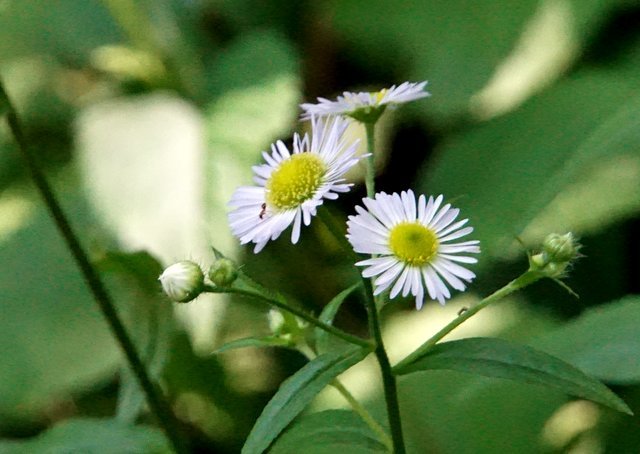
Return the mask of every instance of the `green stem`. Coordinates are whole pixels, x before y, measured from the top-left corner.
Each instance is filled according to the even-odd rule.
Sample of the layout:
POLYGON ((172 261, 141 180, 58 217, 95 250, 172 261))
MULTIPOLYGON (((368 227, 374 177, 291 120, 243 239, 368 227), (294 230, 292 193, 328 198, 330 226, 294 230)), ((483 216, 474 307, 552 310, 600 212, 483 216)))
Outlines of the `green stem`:
POLYGON ((375 122, 364 123, 366 132, 367 144, 367 151, 369 155, 366 162, 366 168, 365 181, 367 193, 367 197, 373 198, 375 194, 375 162, 374 158, 375 142, 375 122))
POLYGON ((412 362, 423 355, 430 349, 457 327, 480 311, 480 310, 514 292, 523 288, 544 277, 544 275, 538 272, 529 270, 503 287, 462 313, 433 336, 424 343, 417 349, 394 366, 393 369, 396 370, 412 362))
POLYGON ((383 428, 371 415, 364 407, 339 380, 335 379, 330 384, 339 392, 352 408, 371 429, 375 432, 379 439, 390 452, 392 450, 393 444, 392 440, 383 428))
POLYGON ((388 417, 393 443, 393 450, 395 454, 404 454, 405 450, 404 443, 397 391, 396 377, 393 373, 384 345, 382 337, 379 319, 372 288, 371 281, 366 278, 365 291, 365 300, 368 313, 369 329, 375 343, 375 348, 374 352, 378 361, 381 371, 383 386, 388 417))
POLYGON ((117 313, 116 309, 111 298, 87 256, 44 175, 38 166, 37 161, 29 148, 18 117, 14 107, 5 91, 2 83, 0 83, 0 104, 5 103, 7 122, 34 182, 46 205, 48 210, 82 274, 84 279, 123 352, 147 399, 149 406, 161 425, 176 452, 180 453, 187 452, 183 444, 177 427, 177 423, 170 407, 162 396, 160 391, 152 381, 133 343, 117 313))
POLYGON ((284 302, 278 299, 268 297, 258 292, 242 289, 230 287, 218 287, 207 285, 203 291, 213 293, 229 293, 242 295, 258 299, 291 313, 319 328, 350 343, 371 349, 373 346, 370 341, 352 335, 332 326, 322 322, 311 315, 284 302))
MULTIPOLYGON (((371 280, 363 278, 365 293, 365 299, 368 315, 369 331, 375 342, 375 354, 381 370, 382 379, 389 424, 391 431, 394 453, 399 454, 405 454, 405 448, 399 407, 396 378, 393 373, 387 353, 383 342, 375 296, 374 298, 371 280)), ((375 122, 365 122, 367 142, 367 148, 368 154, 365 181, 368 197, 373 198, 375 194, 375 168, 374 163, 375 141, 375 122)))
MULTIPOLYGON (((371 415, 366 409, 351 393, 337 378, 331 381, 330 385, 338 391, 360 417, 377 435, 379 439, 390 452, 392 449, 392 441, 384 429, 371 415)), ((317 355, 315 351, 307 345, 298 345, 298 350, 310 360, 313 360, 317 355)))

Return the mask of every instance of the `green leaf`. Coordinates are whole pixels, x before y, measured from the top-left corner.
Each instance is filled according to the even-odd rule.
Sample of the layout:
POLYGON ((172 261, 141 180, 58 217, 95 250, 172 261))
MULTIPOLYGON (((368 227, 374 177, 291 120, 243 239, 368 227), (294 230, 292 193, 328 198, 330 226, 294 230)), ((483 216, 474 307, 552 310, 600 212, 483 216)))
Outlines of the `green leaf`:
POLYGON ((4 2, 0 16, 0 60, 34 54, 51 54, 64 57, 77 64, 87 60, 92 50, 99 46, 110 44, 116 44, 122 40, 122 36, 118 28, 101 2, 87 2, 83 0, 59 0, 53 9, 47 0, 33 0, 29 2, 13 1, 4 2))
POLYGON ((288 428, 275 442, 269 452, 273 454, 296 454, 302 452, 306 454, 335 454, 337 449, 350 454, 363 454, 381 452, 388 452, 385 447, 371 430, 354 412, 345 410, 328 410, 309 415, 303 416, 288 428))
POLYGON ((535 341, 532 345, 566 361, 590 375, 608 382, 626 384, 640 382, 640 337, 637 330, 640 325, 640 296, 630 296, 603 306, 591 308, 574 320, 535 341))
POLYGON ((237 239, 232 236, 228 228, 219 228, 221 221, 227 218, 227 203, 237 187, 249 183, 252 177, 251 166, 255 164, 262 150, 267 150, 271 142, 289 133, 295 124, 301 95, 300 64, 297 52, 287 39, 272 31, 260 30, 240 35, 227 46, 213 63, 210 74, 210 91, 215 96, 206 108, 206 125, 207 153, 205 158, 207 217, 210 221, 212 238, 218 247, 230 252, 239 248, 237 239))
POLYGON ((420 102, 418 106, 425 111, 433 122, 467 110, 469 98, 487 82, 498 64, 508 55, 521 33, 525 23, 535 12, 539 2, 535 0, 523 0, 516 2, 505 0, 483 0, 479 1, 457 0, 427 2, 420 0, 404 1, 401 7, 385 0, 349 0, 335 2, 334 23, 339 32, 346 37, 345 42, 351 49, 353 58, 373 67, 380 65, 410 74, 410 80, 420 81, 429 79, 429 89, 433 94, 432 98, 420 102))
POLYGON ((71 453, 96 453, 105 454, 134 453, 145 454, 149 453, 158 454, 172 452, 163 434, 159 429, 147 426, 136 426, 126 425, 114 420, 88 419, 70 419, 34 438, 23 442, 0 442, 0 451, 6 454, 24 454, 37 452, 44 454, 71 453))
MULTIPOLYGON (((172 304, 159 290, 157 278, 163 269, 159 262, 146 252, 126 253, 109 252, 97 265, 110 292, 115 300, 127 302, 127 307, 125 324, 152 379, 158 382, 168 358, 168 353, 171 349, 171 340, 176 328, 173 312, 172 304)), ((136 378, 128 366, 124 365, 121 370, 121 385, 118 397, 117 417, 124 422, 134 422, 142 410, 146 400, 136 378)))
POLYGON ((242 449, 243 454, 261 453, 266 450, 273 441, 281 432, 331 380, 363 359, 368 354, 368 350, 357 348, 339 354, 329 353, 318 356, 285 381, 273 398, 269 402, 256 422, 242 449))
MULTIPOLYGON (((574 78, 556 86, 530 101, 517 111, 470 130, 446 142, 438 151, 439 159, 429 165, 427 173, 418 186, 420 192, 432 194, 443 193, 460 208, 465 217, 470 219, 475 229, 474 235, 481 240, 484 252, 495 257, 503 257, 515 238, 558 194, 589 175, 585 170, 601 165, 616 156, 632 153, 637 156, 640 151, 640 137, 637 126, 640 116, 633 106, 638 104, 638 99, 628 100, 635 90, 628 81, 610 74, 594 73, 583 73, 574 78)), ((608 196, 615 196, 615 188, 607 188, 608 196)))
POLYGON ((526 346, 495 338, 471 338, 438 344, 423 356, 395 371, 399 375, 429 370, 453 370, 541 385, 561 390, 571 395, 597 402, 623 413, 633 414, 627 405, 604 385, 573 366, 553 356, 526 346))
MULTIPOLYGON (((11 205, 4 205, 5 215, 14 216, 15 222, 24 222, 26 226, 10 233, 3 232, 0 245, 0 263, 4 264, 6 272, 0 274, 0 292, 2 296, 0 324, 0 373, 0 420, 7 424, 11 421, 31 418, 52 404, 50 399, 70 398, 79 389, 89 389, 113 375, 121 361, 121 353, 60 236, 40 201, 33 205, 28 198, 16 198, 11 205)), ((70 213, 74 213, 73 225, 81 233, 90 224, 95 228, 95 220, 78 194, 64 190, 57 192, 70 213)), ((70 179, 69 186, 79 187, 70 179)))
POLYGON ((251 347, 261 348, 268 347, 276 347, 293 348, 287 340, 273 336, 261 338, 248 337, 231 341, 223 345, 214 351, 213 354, 217 354, 236 349, 251 347))
MULTIPOLYGON (((325 307, 322 311, 319 317, 319 320, 327 324, 332 325, 334 319, 342 304, 351 293, 362 284, 357 283, 337 294, 325 307)), ((332 351, 332 345, 337 348, 344 348, 351 345, 351 344, 341 340, 321 329, 315 328, 316 349, 319 354, 332 351)))

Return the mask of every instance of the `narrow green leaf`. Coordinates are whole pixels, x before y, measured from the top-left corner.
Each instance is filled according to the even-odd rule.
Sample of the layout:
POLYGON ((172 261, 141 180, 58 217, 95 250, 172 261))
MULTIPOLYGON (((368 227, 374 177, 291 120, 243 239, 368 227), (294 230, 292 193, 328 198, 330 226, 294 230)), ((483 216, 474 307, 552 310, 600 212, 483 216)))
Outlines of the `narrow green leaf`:
POLYGON ((148 453, 159 454, 172 452, 160 430, 155 427, 126 425, 114 420, 104 419, 72 419, 64 422, 36 437, 23 442, 0 442, 0 452, 8 454, 49 453, 95 453, 106 454, 133 453, 148 453))
POLYGON ((640 382, 640 336, 637 331, 640 324, 640 296, 629 296, 618 301, 590 309, 573 321, 551 332, 532 343, 533 346, 562 359, 572 364, 590 375, 607 382, 626 384, 640 382))
POLYGON ((281 338, 273 336, 259 338, 249 337, 230 341, 214 351, 213 354, 217 354, 236 349, 251 347, 279 347, 292 348, 289 343, 289 342, 281 338))
POLYGON ((350 454, 363 454, 383 452, 387 452, 385 447, 371 430, 354 412, 347 410, 328 410, 302 417, 283 433, 276 441, 270 450, 270 454, 296 454, 302 452, 306 454, 335 454, 337 449, 350 454))
MULTIPOLYGON (((334 319, 342 304, 351 293, 362 284, 357 283, 339 293, 328 303, 322 311, 319 317, 319 320, 332 326, 334 319)), ((325 331, 315 327, 316 350, 319 354, 332 350, 332 345, 338 348, 342 348, 352 345, 331 335, 325 331)))
POLYGON ((369 353, 367 349, 355 348, 339 354, 329 353, 321 355, 310 362, 283 383, 278 391, 264 409, 248 437, 242 450, 242 454, 259 454, 265 451, 273 441, 281 432, 331 380, 360 361, 369 353))
POLYGON ((604 385, 573 366, 555 357, 527 346, 516 344, 506 340, 491 338, 471 338, 438 344, 423 356, 394 372, 399 375, 429 370, 453 370, 541 385, 561 390, 571 395, 597 402, 623 413, 633 414, 627 405, 604 385))

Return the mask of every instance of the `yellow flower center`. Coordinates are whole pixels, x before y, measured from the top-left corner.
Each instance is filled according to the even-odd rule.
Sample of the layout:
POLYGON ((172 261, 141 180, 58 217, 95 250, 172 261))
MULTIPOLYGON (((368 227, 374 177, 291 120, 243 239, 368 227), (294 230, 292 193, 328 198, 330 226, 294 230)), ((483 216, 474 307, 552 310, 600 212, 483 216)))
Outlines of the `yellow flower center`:
POLYGON ((306 152, 292 155, 288 160, 281 163, 278 169, 273 172, 266 183, 265 187, 267 191, 267 202, 269 205, 282 210, 290 209, 299 207, 303 202, 313 197, 319 187, 326 172, 326 164, 315 154, 306 152))
POLYGON ((416 222, 404 222, 394 226, 390 233, 389 246, 395 256, 407 264, 415 266, 421 266, 431 262, 435 256, 438 250, 439 244, 437 237, 434 231, 416 222))

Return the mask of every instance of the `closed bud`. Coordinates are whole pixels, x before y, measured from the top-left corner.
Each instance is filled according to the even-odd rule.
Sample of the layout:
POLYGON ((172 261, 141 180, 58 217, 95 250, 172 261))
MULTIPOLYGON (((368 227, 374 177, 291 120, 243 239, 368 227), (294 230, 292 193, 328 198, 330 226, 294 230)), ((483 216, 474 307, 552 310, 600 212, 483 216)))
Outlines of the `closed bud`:
POLYGON ((530 257, 530 269, 544 274, 548 277, 555 278, 561 278, 564 274, 571 261, 579 256, 580 245, 575 239, 572 233, 570 232, 563 235, 557 234, 549 234, 545 239, 543 243, 541 252, 535 254, 530 257))
POLYGON ((214 262, 209 269, 208 274, 209 279, 217 286, 222 287, 228 287, 238 278, 238 272, 236 264, 232 261, 226 258, 221 258, 214 262))
POLYGON ((569 262, 577 256, 580 245, 575 240, 572 233, 569 232, 563 235, 557 234, 549 234, 542 244, 543 252, 547 254, 552 262, 569 262))
POLYGON ((182 261, 172 265, 165 269, 163 273, 158 278, 162 285, 164 292, 172 301, 179 302, 189 302, 198 296, 204 290, 204 275, 199 265, 191 261, 182 261))

